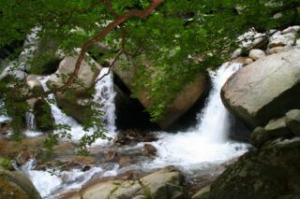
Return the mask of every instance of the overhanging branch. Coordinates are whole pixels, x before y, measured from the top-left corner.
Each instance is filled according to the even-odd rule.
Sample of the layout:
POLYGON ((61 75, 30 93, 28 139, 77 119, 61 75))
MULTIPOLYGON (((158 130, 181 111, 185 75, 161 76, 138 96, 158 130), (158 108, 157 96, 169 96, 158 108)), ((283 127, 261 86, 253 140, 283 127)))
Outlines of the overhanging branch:
POLYGON ((72 72, 64 85, 58 90, 64 90, 70 86, 75 81, 77 77, 82 63, 88 50, 93 44, 102 40, 103 39, 111 32, 116 28, 131 18, 136 17, 143 19, 147 18, 148 16, 152 14, 155 9, 161 4, 162 4, 164 0, 152 0, 152 2, 146 9, 142 10, 133 10, 129 11, 118 17, 113 21, 106 26, 105 28, 90 39, 84 43, 81 47, 81 49, 75 65, 74 71, 72 72))

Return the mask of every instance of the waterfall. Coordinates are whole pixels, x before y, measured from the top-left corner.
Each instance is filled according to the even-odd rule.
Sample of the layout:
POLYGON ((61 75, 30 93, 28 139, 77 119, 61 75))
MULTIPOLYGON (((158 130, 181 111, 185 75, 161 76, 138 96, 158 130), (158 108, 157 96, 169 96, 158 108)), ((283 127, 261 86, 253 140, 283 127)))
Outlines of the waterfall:
POLYGON ((222 102, 220 97, 221 89, 229 77, 239 69, 242 65, 238 63, 224 63, 218 70, 214 71, 209 71, 210 77, 212 81, 212 87, 211 92, 207 100, 207 103, 204 109, 201 113, 197 115, 198 120, 198 124, 195 130, 202 134, 203 138, 207 139, 208 141, 215 142, 223 143, 227 141, 227 137, 230 129, 229 130, 230 125, 229 114, 222 102))
POLYGON ((212 164, 219 164, 225 161, 243 154, 247 149, 247 145, 233 142, 228 139, 229 127, 230 122, 229 119, 229 114, 221 100, 220 92, 222 87, 228 78, 240 68, 240 65, 235 63, 224 63, 218 70, 209 72, 212 82, 212 89, 202 112, 197 115, 198 123, 195 128, 193 128, 187 132, 178 132, 177 134, 159 133, 159 140, 152 144, 158 149, 158 157, 151 163, 151 167, 161 167, 169 165, 174 165, 182 168, 185 170, 190 170, 208 167, 212 164))
POLYGON ((10 121, 11 119, 12 118, 8 117, 5 107, 5 104, 1 98, 0 100, 0 124, 3 123, 10 121))
MULTIPOLYGON (((48 95, 47 100, 47 101, 50 106, 51 112, 54 119, 56 125, 67 125, 71 127, 70 132, 69 132, 72 137, 73 142, 74 141, 76 141, 80 140, 83 135, 87 133, 88 132, 85 132, 80 124, 71 117, 66 115, 58 106, 56 100, 55 95, 52 93, 48 95)), ((39 79, 44 90, 44 91, 48 91, 49 89, 46 84, 49 79, 50 76, 44 76, 46 77, 42 77, 39 79)))
MULTIPOLYGON (((127 167, 121 167, 115 163, 113 168, 108 168, 101 164, 91 168, 91 170, 84 172, 79 170, 73 169, 69 171, 57 171, 53 176, 49 170, 43 171, 35 170, 29 162, 30 168, 22 168, 32 180, 34 184, 40 192, 43 198, 54 198, 64 192, 79 188, 96 174, 99 177, 115 176, 125 171, 136 170, 143 170, 148 171, 152 169, 173 165, 188 173, 195 171, 200 174, 202 170, 208 174, 215 166, 241 155, 247 151, 248 145, 231 141, 228 139, 229 127, 229 115, 222 102, 220 96, 221 89, 226 80, 235 72, 240 68, 240 64, 226 63, 221 66, 218 70, 209 72, 212 82, 212 89, 202 112, 197 115, 198 125, 186 132, 170 133, 158 132, 158 140, 151 143, 157 150, 157 157, 154 159, 143 160, 127 167)), ((115 131, 114 100, 115 93, 113 89, 112 75, 108 74, 96 83, 95 88, 96 92, 93 97, 93 101, 104 111, 103 119, 105 123, 110 135, 115 131)), ((71 125, 71 131, 81 134, 83 131, 80 125, 71 118, 65 115, 57 106, 54 95, 49 95, 48 100, 52 100, 51 109, 56 123, 65 123, 71 125)), ((145 143, 140 143, 134 146, 126 146, 131 149, 135 147, 142 148, 145 143)), ((108 69, 104 69, 99 75, 98 79, 108 72, 108 69)), ((41 81, 46 90, 46 85, 47 77, 41 81)))
POLYGON ((7 67, 5 67, 5 68, 0 75, 0 79, 4 78, 6 75, 10 74, 19 79, 24 79, 26 74, 25 73, 26 65, 29 59, 30 60, 33 56, 33 54, 36 50, 38 46, 39 39, 38 34, 41 30, 41 27, 33 27, 31 31, 26 37, 22 51, 17 59, 8 63, 7 67))
POLYGON ((118 174, 114 171, 117 169, 113 167, 112 170, 105 170, 100 167, 94 167, 87 171, 82 171, 79 169, 73 169, 69 171, 65 171, 61 172, 57 170, 53 170, 49 169, 45 170, 34 170, 35 165, 36 161, 31 159, 19 169, 29 176, 32 182, 39 191, 43 199, 49 199, 60 198, 55 194, 62 194, 66 190, 72 190, 80 188, 84 184, 94 176, 99 175, 104 177, 114 175, 118 174))
POLYGON ((26 116, 25 114, 27 128, 30 130, 35 130, 36 128, 35 120, 35 116, 32 111, 30 111, 26 112, 26 116))
POLYGON ((114 101, 116 94, 114 90, 113 76, 111 72, 110 73, 109 68, 103 68, 100 73, 96 80, 97 82, 95 88, 96 91, 94 95, 93 100, 98 106, 94 107, 98 110, 98 107, 102 107, 100 109, 104 114, 102 118, 105 124, 106 128, 106 130, 110 133, 114 133, 116 130, 115 119, 116 121, 115 108, 116 110, 114 101))
MULTIPOLYGON (((99 107, 100 111, 104 112, 103 117, 98 119, 104 121, 107 132, 107 137, 114 138, 116 129, 115 122, 115 104, 114 106, 115 92, 113 86, 112 74, 108 73, 110 74, 104 76, 101 80, 97 81, 95 88, 95 93, 93 97, 94 103, 99 104, 95 108, 99 107)), ((92 129, 85 131, 81 125, 75 120, 71 117, 67 115, 58 107, 55 96, 54 94, 49 94, 47 100, 50 106, 52 114, 54 118, 56 124, 67 125, 71 127, 70 133, 73 141, 77 141, 81 139, 85 134, 91 135, 93 133, 92 129)), ((42 77, 39 79, 45 91, 49 90, 46 84, 49 78, 49 76, 45 77, 42 77)), ((108 143, 108 140, 98 139, 95 144, 103 144, 108 143)), ((108 72, 106 68, 103 68, 100 73, 98 79, 108 72)))

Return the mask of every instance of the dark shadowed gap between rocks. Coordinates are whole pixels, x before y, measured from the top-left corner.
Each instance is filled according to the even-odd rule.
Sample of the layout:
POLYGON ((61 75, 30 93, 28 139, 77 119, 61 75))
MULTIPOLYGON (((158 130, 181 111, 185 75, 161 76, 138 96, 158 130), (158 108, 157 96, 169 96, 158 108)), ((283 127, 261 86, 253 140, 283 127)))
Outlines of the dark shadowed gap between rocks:
POLYGON ((114 74, 114 83, 116 91, 117 94, 115 99, 116 109, 116 125, 118 130, 136 129, 137 130, 158 130, 160 129, 158 125, 152 122, 151 122, 149 113, 145 111, 145 110, 142 104, 137 99, 130 97, 132 93, 130 91, 127 87, 118 76, 115 72, 114 74))
MULTIPOLYGON (((118 76, 117 74, 114 74, 114 82, 117 95, 115 100, 116 106, 116 117, 117 115, 116 123, 117 127, 120 131, 131 129, 151 131, 161 130, 159 126, 153 122, 151 122, 149 113, 146 112, 144 107, 137 99, 130 97, 132 93, 131 92, 118 76)), ((178 119, 169 127, 165 131, 172 132, 185 131, 190 128, 197 125, 197 114, 205 107, 207 98, 211 89, 211 81, 208 81, 209 83, 208 89, 204 93, 203 97, 199 98, 195 104, 184 114, 178 119)), ((250 130, 242 122, 232 115, 231 116, 231 123, 229 137, 230 139, 239 141, 248 142, 250 135, 250 130)))

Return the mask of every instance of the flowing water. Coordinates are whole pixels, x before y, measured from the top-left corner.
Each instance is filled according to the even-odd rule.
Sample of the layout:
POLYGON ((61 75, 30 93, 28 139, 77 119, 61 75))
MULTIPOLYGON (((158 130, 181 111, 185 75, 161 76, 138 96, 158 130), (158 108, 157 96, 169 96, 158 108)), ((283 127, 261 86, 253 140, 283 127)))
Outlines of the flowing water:
POLYGON ((0 100, 0 112, 1 110, 0 119, 0 123, 2 123, 10 121, 11 120, 10 116, 9 118, 5 109, 5 104, 1 98, 0 100))
POLYGON ((247 149, 247 145, 233 142, 228 139, 228 136, 230 124, 229 114, 222 102, 220 94, 222 87, 228 78, 242 66, 236 63, 225 63, 217 71, 210 71, 210 75, 212 82, 212 88, 203 111, 197 115, 198 124, 187 132, 180 132, 175 135, 164 133, 160 133, 160 139, 153 144, 158 150, 158 158, 152 162, 151 166, 156 167, 160 167, 168 165, 174 165, 180 167, 184 170, 190 171, 188 170, 198 169, 202 167, 208 167, 212 164, 219 164, 225 161, 243 154, 247 149))
POLYGON ((27 35, 24 44, 23 49, 19 56, 16 60, 9 62, 8 64, 5 68, 0 75, 0 79, 4 78, 7 74, 10 74, 17 78, 22 79, 25 77, 25 72, 27 62, 33 57, 33 55, 37 48, 38 42, 39 41, 38 34, 41 30, 41 28, 39 27, 34 27, 31 31, 31 33, 27 35))
POLYGON ((97 81, 95 88, 96 91, 94 95, 93 100, 97 105, 100 105, 95 108, 100 107, 100 112, 101 110, 104 114, 102 120, 105 123, 106 129, 111 136, 115 133, 117 129, 115 123, 116 119, 115 110, 116 109, 114 101, 116 94, 114 90, 113 76, 110 72, 109 68, 103 68, 100 73, 96 81, 97 81))
MULTIPOLYGON (((233 158, 241 155, 247 151, 247 145, 230 141, 228 137, 230 121, 229 114, 222 103, 220 95, 221 87, 230 76, 240 68, 239 64, 224 63, 217 71, 210 71, 210 75, 212 80, 212 88, 205 107, 198 115, 198 124, 186 132, 171 133, 157 132, 159 140, 151 143, 157 148, 157 157, 153 160, 144 161, 139 164, 131 165, 131 168, 136 168, 148 170, 172 165, 176 166, 186 172, 204 170, 212 166, 221 164, 233 158)), ((44 198, 54 198, 53 193, 59 194, 65 191, 79 188, 92 177, 114 176, 127 169, 115 165, 109 169, 99 165, 85 172, 78 170, 64 171, 51 173, 50 171, 40 171, 34 170, 34 165, 32 161, 22 168, 31 179, 44 198)), ((96 84, 96 88, 97 92, 94 96, 94 102, 100 103, 105 113, 103 117, 110 135, 115 136, 110 132, 115 132, 115 107, 113 101, 114 96, 113 87, 112 76, 108 75, 96 84)), ((81 126, 73 119, 65 115, 56 105, 54 95, 50 95, 49 100, 55 101, 51 105, 52 114, 54 115, 56 123, 68 124, 72 127, 71 132, 78 140, 84 133, 81 126)), ((136 147, 143 147, 144 143, 139 143, 136 147)), ((45 83, 46 79, 42 79, 43 84, 46 90, 45 83)), ((100 76, 108 72, 103 70, 100 76)))
MULTIPOLYGON (((103 118, 99 118, 99 120, 103 120, 105 124, 105 128, 106 128, 108 132, 107 137, 114 138, 116 134, 115 118, 115 106, 114 102, 115 94, 113 87, 113 79, 112 74, 108 72, 106 68, 103 68, 100 72, 98 78, 104 77, 99 81, 98 80, 95 89, 95 93, 93 97, 93 100, 104 114, 103 118), (104 76, 107 72, 108 74, 104 76)), ((71 128, 69 132, 73 141, 78 142, 85 134, 90 135, 93 133, 93 129, 86 131, 83 128, 76 120, 71 117, 67 115, 58 107, 55 96, 54 94, 49 94, 47 100, 51 109, 52 114, 54 118, 56 125, 67 125, 71 128)), ((49 90, 46 83, 49 79, 49 76, 39 78, 45 92, 49 90)), ((95 142, 95 146, 101 144, 108 143, 108 139, 99 139, 95 142)))
POLYGON ((28 111, 25 116, 27 128, 30 130, 35 130, 36 128, 35 120, 35 116, 32 111, 28 111))

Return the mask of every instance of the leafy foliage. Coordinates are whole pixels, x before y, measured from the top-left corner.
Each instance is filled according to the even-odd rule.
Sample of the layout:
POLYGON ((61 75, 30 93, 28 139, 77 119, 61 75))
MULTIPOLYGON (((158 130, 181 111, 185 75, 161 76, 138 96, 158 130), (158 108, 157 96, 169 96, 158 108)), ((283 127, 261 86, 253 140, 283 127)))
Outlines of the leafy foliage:
MULTIPOLYGON (((199 73, 209 67, 216 67, 227 57, 234 46, 236 37, 250 27, 254 27, 261 31, 276 27, 280 27, 292 24, 299 23, 299 12, 296 8, 300 6, 299 0, 170 0, 166 0, 151 16, 144 20, 136 18, 128 21, 111 32, 101 43, 108 47, 106 51, 96 55, 97 61, 103 63, 114 58, 115 54, 121 49, 124 57, 120 64, 135 68, 134 96, 143 90, 147 91, 151 100, 149 111, 154 119, 159 119, 164 113, 170 102, 175 98, 177 93, 199 73), (277 19, 273 17, 277 12, 282 12, 285 17, 277 19)), ((36 27, 42 28, 37 34, 40 39, 38 48, 29 63, 32 67, 30 72, 39 73, 44 73, 57 55, 58 50, 66 54, 74 54, 75 50, 91 37, 101 30, 118 15, 122 15, 126 11, 134 9, 143 9, 151 3, 147 0, 113 0, 109 1, 93 0, 28 0, 24 1, 16 0, 0 0, 0 44, 0 48, 4 48, 14 42, 22 40, 36 27)), ((15 86, 4 90, 7 94, 3 95, 6 99, 9 115, 15 115, 15 125, 20 127, 23 119, 16 116, 22 115, 28 105, 16 102, 13 89, 19 88, 15 86)), ((90 51, 93 56, 98 48, 96 44, 90 51)), ((94 121, 96 117, 92 117, 87 126, 95 125, 94 121)), ((90 143, 95 138, 85 138, 85 143, 90 143)), ((102 130, 98 129, 95 135, 102 136, 102 130)))

